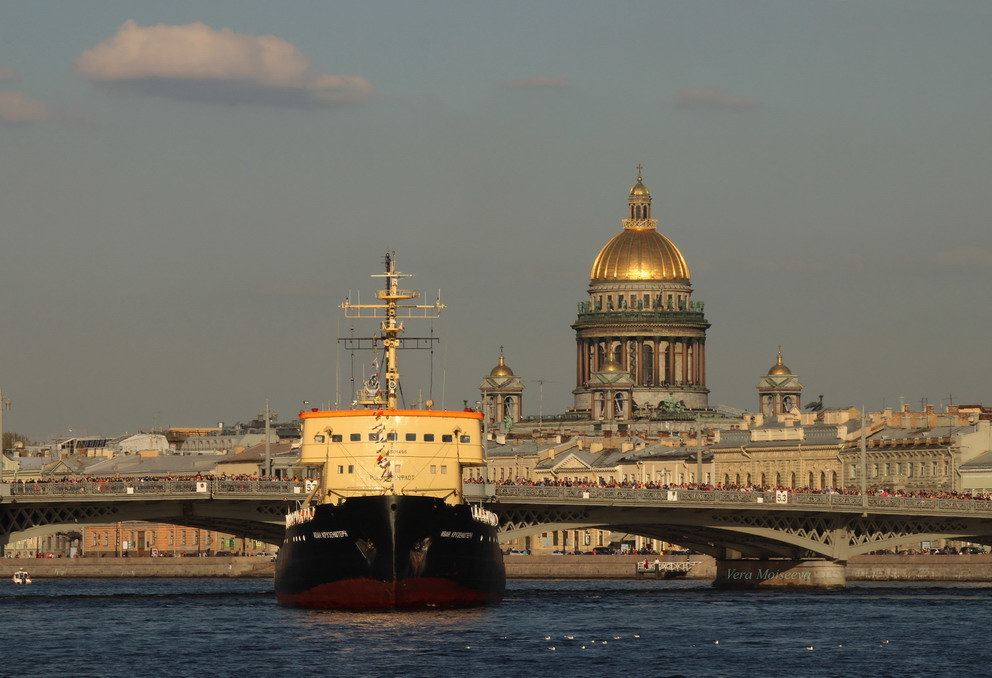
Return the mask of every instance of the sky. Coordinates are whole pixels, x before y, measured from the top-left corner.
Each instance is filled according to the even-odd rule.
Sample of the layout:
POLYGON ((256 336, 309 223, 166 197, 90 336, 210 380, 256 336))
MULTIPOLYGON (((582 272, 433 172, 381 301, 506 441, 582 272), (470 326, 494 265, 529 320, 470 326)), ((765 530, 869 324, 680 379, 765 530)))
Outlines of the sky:
MULTIPOLYGON (((694 298, 706 303, 709 403, 755 410, 757 381, 774 362, 778 344, 810 402, 822 393, 828 406, 991 403, 988 294, 992 281, 992 3, 969 1, 722 0, 626 2, 261 2, 225 0, 198 2, 0 0, 0 388, 10 403, 4 427, 39 440, 66 434, 113 435, 161 426, 202 426, 248 420, 268 401, 287 420, 303 406, 348 400, 353 360, 335 339, 372 329, 345 319, 337 305, 351 292, 370 296, 387 250, 430 302, 439 290, 448 310, 432 325, 408 323, 410 335, 437 334, 431 391, 428 352, 405 353, 407 400, 421 393, 450 408, 478 399, 478 385, 505 350, 507 364, 525 380, 525 412, 559 412, 572 403, 575 303, 585 299, 592 259, 619 228, 640 163, 660 228, 682 251, 691 269, 694 298)), ((357 375, 370 357, 354 355, 357 375)))

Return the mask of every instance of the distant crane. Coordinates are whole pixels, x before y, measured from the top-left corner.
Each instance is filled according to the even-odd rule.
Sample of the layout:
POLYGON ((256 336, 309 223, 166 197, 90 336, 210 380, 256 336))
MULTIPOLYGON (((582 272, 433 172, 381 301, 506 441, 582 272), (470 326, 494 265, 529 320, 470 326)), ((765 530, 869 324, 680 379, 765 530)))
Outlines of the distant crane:
POLYGON ((543 379, 536 379, 532 380, 527 380, 531 383, 535 383, 539 384, 539 428, 543 427, 543 387, 545 383, 556 383, 555 381, 543 379))

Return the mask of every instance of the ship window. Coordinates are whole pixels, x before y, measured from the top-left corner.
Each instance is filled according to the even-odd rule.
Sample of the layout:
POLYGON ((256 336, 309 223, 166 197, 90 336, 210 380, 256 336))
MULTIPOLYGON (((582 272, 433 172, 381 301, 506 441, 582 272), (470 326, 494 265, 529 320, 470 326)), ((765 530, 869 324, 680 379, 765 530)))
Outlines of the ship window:
POLYGON ((390 441, 396 441, 398 436, 396 432, 390 432, 388 433, 387 434, 387 440, 390 441))
POLYGON ((318 434, 314 436, 314 442, 317 443, 324 443, 325 441, 325 436, 320 434, 318 434))
POLYGON ((333 434, 331 437, 331 441, 337 443, 339 443, 343 441, 343 436, 340 434, 333 434))
POLYGON ((449 443, 453 441, 453 436, 450 434, 443 434, 442 437, 442 442, 446 442, 449 443))
POLYGON ((349 465, 348 468, 348 472, 349 474, 353 474, 354 472, 354 467, 353 465, 349 465))
POLYGON ((337 471, 340 475, 341 474, 344 472, 344 468, 342 465, 338 465, 337 467, 337 471))
POLYGON ((378 432, 368 433, 368 440, 374 442, 378 441, 380 436, 378 432))
POLYGON ((461 435, 460 438, 460 442, 463 443, 467 443, 471 442, 471 436, 469 435, 461 435))
POLYGON ((416 434, 414 433, 406 433, 405 436, 405 440, 408 441, 416 441, 416 434))
POLYGON ((447 473, 447 469, 446 465, 441 465, 440 468, 440 472, 441 474, 445 474, 447 473))
POLYGON ((437 466, 435 465, 431 465, 430 468, 430 473, 432 474, 436 474, 437 472, 437 466))
POLYGON ((423 439, 426 442, 434 442, 435 440, 435 434, 431 433, 426 433, 428 434, 424 434, 423 439))
POLYGON ((357 433, 353 433, 351 434, 350 435, 350 441, 360 441, 361 439, 361 434, 357 433))

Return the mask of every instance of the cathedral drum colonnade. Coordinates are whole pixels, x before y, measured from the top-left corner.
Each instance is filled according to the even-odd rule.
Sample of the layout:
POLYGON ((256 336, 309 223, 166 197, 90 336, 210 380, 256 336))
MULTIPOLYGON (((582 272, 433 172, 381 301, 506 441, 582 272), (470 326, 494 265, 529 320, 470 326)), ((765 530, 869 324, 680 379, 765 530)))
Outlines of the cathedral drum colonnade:
POLYGON ((629 419, 649 411, 679 403, 692 410, 707 409, 705 341, 708 324, 704 316, 702 302, 693 301, 689 267, 677 246, 657 229, 657 220, 651 217, 651 194, 643 184, 640 165, 637 179, 628 196, 628 217, 622 220, 623 229, 604 245, 592 265, 587 301, 578 303, 578 318, 572 326, 576 332, 577 354, 577 375, 573 411, 586 412, 595 420, 629 419))

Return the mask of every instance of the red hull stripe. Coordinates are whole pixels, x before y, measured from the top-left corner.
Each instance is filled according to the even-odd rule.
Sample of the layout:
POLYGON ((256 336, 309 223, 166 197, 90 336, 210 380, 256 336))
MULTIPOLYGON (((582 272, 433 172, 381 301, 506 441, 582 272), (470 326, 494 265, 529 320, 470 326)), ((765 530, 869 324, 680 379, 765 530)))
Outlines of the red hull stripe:
POLYGON ((282 593, 277 594, 277 600, 281 604, 293 607, 341 609, 376 609, 434 607, 469 607, 497 603, 502 597, 497 594, 488 594, 464 588, 446 578, 410 578, 397 582, 386 582, 365 578, 354 578, 325 583, 298 594, 282 593))

